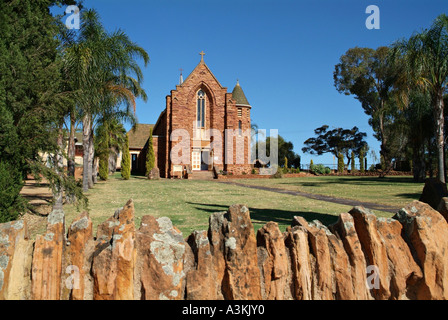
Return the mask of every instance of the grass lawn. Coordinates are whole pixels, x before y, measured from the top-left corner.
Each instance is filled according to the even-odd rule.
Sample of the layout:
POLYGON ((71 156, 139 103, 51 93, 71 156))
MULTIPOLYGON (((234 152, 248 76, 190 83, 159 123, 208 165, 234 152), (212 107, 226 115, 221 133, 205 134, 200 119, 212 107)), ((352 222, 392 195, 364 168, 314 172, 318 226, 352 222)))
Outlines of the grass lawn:
MULTIPOLYGON (((107 181, 96 184, 94 188, 87 193, 89 200, 89 211, 95 230, 98 224, 104 221, 131 198, 134 200, 136 211, 136 227, 140 226, 141 217, 145 215, 152 215, 157 217, 168 216, 186 237, 194 230, 208 230, 208 220, 211 213, 225 211, 233 204, 245 204, 249 207, 254 225, 256 230, 271 220, 278 223, 282 231, 291 224, 293 216, 300 215, 310 221, 317 219, 326 224, 330 224, 336 221, 338 214, 349 211, 352 207, 309 199, 297 196, 293 196, 223 184, 215 181, 168 180, 164 179, 156 181, 136 176, 127 181, 121 179, 120 174, 116 174, 107 181)), ((67 226, 71 223, 79 213, 73 205, 65 205, 67 226)), ((286 182, 290 179, 278 180, 269 179, 270 183, 286 182)), ((377 212, 378 215, 390 217, 391 213, 377 212)))
POLYGON ((318 176, 316 177, 284 178, 282 179, 251 179, 237 180, 236 182, 253 185, 256 185, 325 195, 335 197, 376 203, 398 207, 403 207, 410 202, 414 200, 418 200, 423 190, 424 183, 414 183, 411 176, 393 176, 382 178, 375 177, 345 176, 318 176))

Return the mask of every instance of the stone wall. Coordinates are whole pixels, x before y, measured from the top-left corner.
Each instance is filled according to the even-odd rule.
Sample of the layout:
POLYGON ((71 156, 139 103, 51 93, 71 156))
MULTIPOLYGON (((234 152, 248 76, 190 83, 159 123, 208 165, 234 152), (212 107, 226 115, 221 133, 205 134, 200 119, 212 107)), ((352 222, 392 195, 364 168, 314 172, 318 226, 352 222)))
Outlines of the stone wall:
MULTIPOLYGON (((208 231, 196 231, 185 238, 169 219, 144 216, 138 229, 134 223, 134 205, 131 200, 110 218, 98 226, 96 237, 92 233, 92 223, 87 213, 81 214, 66 230, 63 211, 54 211, 48 216, 47 231, 33 242, 29 239, 25 221, 16 221, 0 225, 0 299, 105 300, 121 299, 220 300, 260 300, 317 299, 334 300, 375 299, 448 299, 448 228, 447 217, 422 202, 414 201, 390 219, 378 218, 363 207, 355 207, 348 213, 341 213, 336 224, 326 227, 318 221, 308 222, 301 217, 295 217, 286 232, 282 233, 275 222, 269 222, 255 234, 247 205, 232 205, 228 211, 211 214, 208 231)), ((440 205, 440 212, 446 213, 447 198, 440 205)))

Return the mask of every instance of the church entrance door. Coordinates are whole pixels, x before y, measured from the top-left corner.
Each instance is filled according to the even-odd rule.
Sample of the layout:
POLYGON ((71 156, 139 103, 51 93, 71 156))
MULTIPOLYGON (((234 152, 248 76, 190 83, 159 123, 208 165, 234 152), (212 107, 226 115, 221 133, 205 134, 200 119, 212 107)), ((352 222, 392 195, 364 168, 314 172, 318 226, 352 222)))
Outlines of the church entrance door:
POLYGON ((205 159, 210 157, 208 156, 209 152, 208 149, 198 149, 192 151, 192 170, 197 171, 205 171, 209 170, 209 159, 205 159))
POLYGON ((201 170, 201 154, 200 150, 194 150, 192 153, 192 170, 199 171, 197 170, 201 170))

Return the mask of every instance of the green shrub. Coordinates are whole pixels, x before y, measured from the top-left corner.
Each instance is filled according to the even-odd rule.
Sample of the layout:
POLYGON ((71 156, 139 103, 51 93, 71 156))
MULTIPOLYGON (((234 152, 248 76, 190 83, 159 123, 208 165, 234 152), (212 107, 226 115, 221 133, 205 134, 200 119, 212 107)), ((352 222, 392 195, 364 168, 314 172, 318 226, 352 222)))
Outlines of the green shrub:
POLYGON ((148 141, 148 147, 146 155, 146 164, 145 162, 146 170, 146 176, 150 176, 149 175, 151 171, 155 166, 155 155, 153 145, 153 140, 152 129, 151 127, 148 141))
POLYGON ((99 158, 99 176, 101 180, 107 180, 109 175, 109 160, 107 154, 102 154, 99 158))
POLYGON ((314 172, 314 169, 315 167, 312 159, 311 159, 309 167, 309 170, 310 172, 314 172))
POLYGON ((23 186, 23 182, 21 174, 15 167, 7 162, 0 161, 0 223, 3 223, 15 220, 17 219, 20 213, 24 211, 26 206, 25 202, 21 196, 20 197, 20 192, 23 186))
POLYGON ((280 167, 278 167, 276 173, 272 175, 272 178, 283 178, 283 169, 280 167))
POLYGON ((256 174, 256 170, 253 168, 251 172, 254 176, 256 174))
POLYGON ((121 175, 124 180, 129 180, 130 178, 131 169, 131 165, 129 149, 129 139, 127 135, 126 134, 125 144, 123 150, 122 160, 121 165, 121 175))
POLYGON ((337 169, 339 173, 343 173, 345 168, 344 159, 344 155, 341 153, 339 153, 338 156, 338 167, 337 169))
POLYGON ((317 174, 327 174, 331 173, 331 169, 327 167, 326 168, 323 164, 319 164, 314 166, 314 170, 313 172, 317 174))
POLYGON ((359 155, 360 167, 360 172, 363 173, 365 172, 365 168, 364 164, 365 160, 365 148, 362 148, 360 151, 359 155))

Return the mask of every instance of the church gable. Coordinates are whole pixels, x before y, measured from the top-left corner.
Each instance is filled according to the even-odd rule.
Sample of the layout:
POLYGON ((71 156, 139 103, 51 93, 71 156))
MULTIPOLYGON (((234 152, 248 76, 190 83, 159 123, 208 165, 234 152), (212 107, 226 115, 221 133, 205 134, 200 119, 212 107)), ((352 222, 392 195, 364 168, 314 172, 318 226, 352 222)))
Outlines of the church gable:
POLYGON ((167 107, 169 110, 169 118, 171 122, 170 126, 171 130, 180 129, 186 129, 193 137, 196 124, 200 119, 204 129, 212 129, 224 130, 224 123, 227 89, 222 86, 202 59, 199 63, 182 84, 176 86, 176 90, 171 91, 171 95, 167 99, 167 107), (203 91, 205 104, 205 110, 203 115, 198 115, 198 93, 203 91))
POLYGON ((203 58, 204 53, 202 51, 201 55, 202 57, 200 62, 190 74, 182 84, 177 87, 183 87, 181 88, 196 86, 201 82, 207 83, 209 86, 214 87, 221 89, 228 89, 221 85, 204 61, 203 58))

